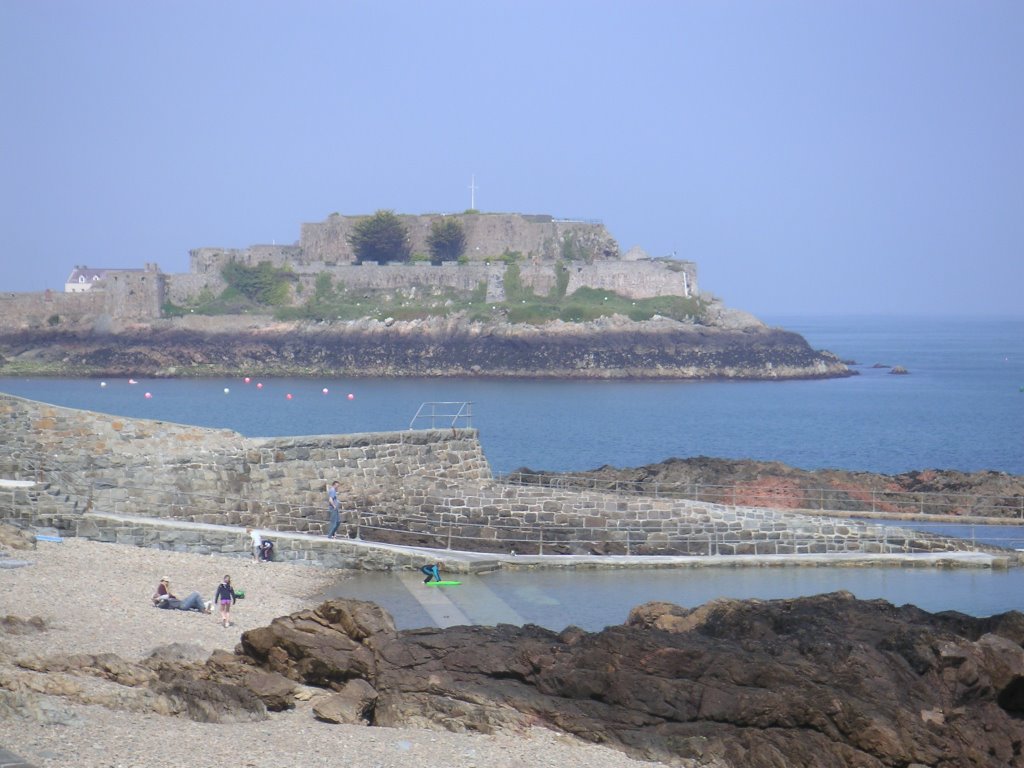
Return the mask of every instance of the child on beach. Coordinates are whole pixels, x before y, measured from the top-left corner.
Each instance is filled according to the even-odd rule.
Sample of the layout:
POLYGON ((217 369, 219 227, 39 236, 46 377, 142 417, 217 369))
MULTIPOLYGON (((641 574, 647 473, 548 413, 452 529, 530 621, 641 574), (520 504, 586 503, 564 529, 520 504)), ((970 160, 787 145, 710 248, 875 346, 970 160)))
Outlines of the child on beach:
POLYGON ((225 575, 222 582, 218 585, 215 596, 214 601, 219 606, 221 619, 224 627, 230 626, 230 609, 236 598, 235 592, 231 584, 229 575, 225 575))

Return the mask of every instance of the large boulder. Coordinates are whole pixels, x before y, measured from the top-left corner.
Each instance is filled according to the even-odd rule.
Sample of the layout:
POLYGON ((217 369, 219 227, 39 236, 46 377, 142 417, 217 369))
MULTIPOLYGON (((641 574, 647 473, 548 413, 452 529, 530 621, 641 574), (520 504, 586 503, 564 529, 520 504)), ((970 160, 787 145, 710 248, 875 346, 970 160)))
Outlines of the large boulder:
POLYGON ((0 551, 7 550, 24 550, 35 549, 37 544, 35 536, 29 531, 15 526, 8 523, 0 523, 0 551))
POLYGON ((317 718, 326 722, 353 724, 369 724, 378 696, 376 690, 364 680, 356 679, 347 682, 338 693, 320 698, 313 706, 313 713, 317 718))
POLYGON ((269 669, 302 683, 321 686, 341 683, 352 678, 373 679, 376 674, 376 661, 373 645, 395 636, 394 620, 384 610, 372 603, 353 601, 328 601, 315 610, 307 610, 276 619, 269 626, 244 632, 240 643, 243 653, 269 669))

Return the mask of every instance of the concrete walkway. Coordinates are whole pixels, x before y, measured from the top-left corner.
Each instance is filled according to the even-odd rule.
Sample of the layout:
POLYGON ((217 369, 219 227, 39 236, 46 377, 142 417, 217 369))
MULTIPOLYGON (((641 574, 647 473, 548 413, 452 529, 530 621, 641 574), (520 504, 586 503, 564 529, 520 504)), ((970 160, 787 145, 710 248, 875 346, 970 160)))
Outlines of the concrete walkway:
MULTIPOLYGON (((833 553, 777 555, 713 555, 661 556, 627 555, 515 555, 413 547, 346 538, 330 540, 319 534, 267 530, 261 532, 276 543, 276 559, 287 559, 288 543, 313 543, 326 548, 352 548, 369 556, 373 551, 403 554, 408 560, 422 564, 439 561, 451 572, 471 573, 502 569, 579 568, 657 568, 807 566, 874 566, 1007 568, 1020 564, 1014 552, 999 553, 968 551, 912 553, 833 553)), ((237 539, 242 545, 236 554, 249 557, 248 537, 243 527, 191 522, 161 518, 91 512, 83 515, 81 519, 115 521, 130 525, 197 534, 200 540, 204 532, 224 538, 237 539)))

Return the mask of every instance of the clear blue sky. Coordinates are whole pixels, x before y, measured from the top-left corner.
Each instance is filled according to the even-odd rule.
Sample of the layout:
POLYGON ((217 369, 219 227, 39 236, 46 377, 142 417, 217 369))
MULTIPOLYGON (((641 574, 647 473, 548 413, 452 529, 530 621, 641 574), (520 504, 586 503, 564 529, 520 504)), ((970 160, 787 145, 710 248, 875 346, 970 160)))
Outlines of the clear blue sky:
POLYGON ((715 1, 491 0, 484 2, 199 1, 151 2, 0 0, 0 233, 0 292, 60 288, 72 266, 137 267, 155 260, 165 272, 187 272, 189 248, 297 242, 301 223, 340 213, 462 211, 470 206, 469 178, 475 173, 478 209, 601 219, 621 245, 697 261, 702 288, 756 314, 1021 314, 1024 279, 1024 3, 976 1, 715 1))

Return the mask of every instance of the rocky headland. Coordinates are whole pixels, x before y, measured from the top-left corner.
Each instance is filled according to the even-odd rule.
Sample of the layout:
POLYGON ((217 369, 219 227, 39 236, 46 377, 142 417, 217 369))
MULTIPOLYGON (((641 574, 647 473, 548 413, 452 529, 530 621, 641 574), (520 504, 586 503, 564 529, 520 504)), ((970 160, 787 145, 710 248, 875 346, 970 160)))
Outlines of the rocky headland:
POLYGON ((823 378, 853 375, 849 368, 830 352, 815 350, 798 334, 751 321, 736 323, 720 317, 718 325, 700 325, 661 318, 637 322, 618 315, 584 323, 552 322, 538 326, 497 322, 471 322, 461 317, 402 321, 366 319, 341 323, 275 322, 268 318, 237 316, 218 318, 188 317, 133 324, 113 329, 94 327, 76 330, 38 329, 0 332, 0 375, 112 376, 188 377, 192 376, 277 375, 550 377, 555 378, 774 379, 823 378))

